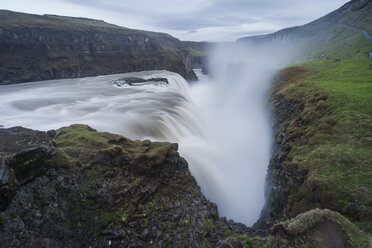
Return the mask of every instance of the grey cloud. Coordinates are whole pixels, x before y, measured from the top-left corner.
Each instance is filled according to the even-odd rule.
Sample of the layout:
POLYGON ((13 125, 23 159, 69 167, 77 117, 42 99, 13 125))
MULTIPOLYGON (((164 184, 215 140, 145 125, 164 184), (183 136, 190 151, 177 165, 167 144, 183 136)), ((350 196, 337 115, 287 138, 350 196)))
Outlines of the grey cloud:
MULTIPOLYGON (((252 35, 265 33, 272 29, 277 29, 304 24, 321 16, 339 7, 349 0, 314 0, 310 1, 306 0, 205 0, 201 1, 195 0, 189 0, 186 2, 180 2, 173 0, 56 0, 49 0, 48 3, 55 2, 55 3, 74 4, 77 9, 81 10, 81 16, 86 17, 93 17, 97 19, 101 19, 131 28, 144 28, 155 31, 167 32, 175 36, 180 35, 184 39, 189 39, 186 37, 208 40, 212 32, 221 32, 221 28, 227 28, 222 32, 226 33, 225 38, 230 33, 233 40, 240 31, 242 35, 252 35)), ((12 0, 15 6, 22 6, 24 0, 12 0)), ((54 14, 65 13, 68 11, 61 11, 56 8, 54 14)), ((44 8, 41 3, 39 13, 44 8)))
MULTIPOLYGON (((274 23, 281 23, 289 26, 306 24, 305 23, 321 16, 321 11, 317 7, 324 0, 313 0, 312 8, 300 9, 301 4, 299 0, 283 0, 279 1, 265 0, 218 0, 210 2, 209 8, 202 8, 194 13, 185 13, 183 17, 170 15, 166 16, 154 16, 152 24, 157 27, 175 30, 183 30, 198 29, 212 27, 220 27, 253 23, 259 22, 274 23)), ((346 2, 345 0, 333 0, 335 8, 346 2)))
POLYGON ((163 27, 168 29, 179 30, 184 30, 197 29, 207 27, 221 26, 225 26, 226 24, 225 22, 217 20, 212 20, 203 18, 199 19, 198 19, 194 17, 189 17, 191 18, 176 18, 172 19, 164 18, 160 18, 157 20, 155 20, 154 24, 158 27, 163 27))

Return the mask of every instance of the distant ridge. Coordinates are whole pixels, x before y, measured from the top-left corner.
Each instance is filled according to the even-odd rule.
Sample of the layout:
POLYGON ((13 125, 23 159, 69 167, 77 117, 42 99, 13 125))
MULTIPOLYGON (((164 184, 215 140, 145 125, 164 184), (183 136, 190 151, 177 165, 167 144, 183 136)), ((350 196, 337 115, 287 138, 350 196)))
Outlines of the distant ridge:
POLYGON ((6 10, 0 10, 0 84, 8 84, 62 78, 70 78, 137 71, 166 69, 178 73, 189 80, 197 79, 193 71, 194 61, 199 61, 204 46, 197 43, 185 43, 167 34, 125 28, 98 20, 76 17, 68 17, 53 15, 39 15, 19 13, 6 10))
POLYGON ((349 56, 357 49, 366 49, 371 45, 368 35, 372 35, 372 0, 354 0, 347 3, 338 9, 306 25, 283 29, 271 34, 257 36, 245 37, 238 40, 238 42, 255 43, 270 43, 283 44, 287 43, 296 46, 297 49, 301 51, 303 57, 318 57, 323 55, 328 56, 349 56))

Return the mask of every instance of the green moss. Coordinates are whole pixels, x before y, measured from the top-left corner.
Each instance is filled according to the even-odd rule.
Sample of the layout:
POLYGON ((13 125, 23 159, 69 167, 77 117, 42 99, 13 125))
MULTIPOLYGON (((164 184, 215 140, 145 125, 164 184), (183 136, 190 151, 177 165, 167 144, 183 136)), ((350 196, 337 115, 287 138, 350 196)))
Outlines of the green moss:
MULTIPOLYGON (((58 130, 57 131, 57 136, 56 141, 57 147, 63 149, 69 147, 88 149, 92 151, 100 150, 101 154, 111 157, 118 155, 129 156, 128 152, 134 155, 134 159, 143 160, 150 160, 154 163, 160 163, 165 156, 164 155, 173 150, 177 150, 177 145, 164 142, 152 142, 132 141, 123 137, 123 136, 112 134, 105 132, 98 132, 86 125, 75 124, 58 130)), ((56 163, 61 163, 66 162, 66 158, 63 153, 57 153, 57 159, 56 163)))
POLYGON ((292 219, 285 222, 279 224, 274 227, 274 230, 278 230, 280 227, 284 228, 287 233, 293 236, 298 236, 306 233, 310 233, 315 231, 324 223, 330 221, 337 224, 342 230, 346 236, 345 237, 346 241, 350 243, 354 247, 367 247, 371 244, 372 240, 370 236, 364 233, 353 224, 347 219, 338 213, 327 210, 314 209, 307 212, 303 213, 292 219))
POLYGON ((128 220, 128 215, 125 213, 123 213, 120 217, 121 222, 126 223, 128 220))
POLYGON ((245 246, 245 248, 254 248, 252 241, 252 238, 248 235, 240 235, 235 238, 238 240, 240 240, 244 242, 245 246))
POLYGON ((101 219, 103 223, 108 224, 111 222, 116 220, 116 213, 110 212, 102 212, 101 215, 101 219))
POLYGON ((15 192, 17 188, 17 183, 15 175, 14 168, 9 168, 9 189, 13 192, 15 192))
POLYGON ((367 234, 372 235, 372 221, 369 221, 365 222, 362 221, 354 223, 355 225, 366 233, 369 233, 367 234))
POLYGON ((67 168, 71 166, 71 163, 69 159, 65 153, 58 149, 53 157, 53 164, 58 167, 62 167, 67 168))
POLYGON ((247 234, 242 234, 240 235, 234 235, 232 236, 234 240, 238 240, 243 241, 244 245, 244 248, 268 248, 272 247, 272 245, 274 238, 271 236, 264 236, 266 237, 261 236, 257 236, 253 237, 247 234))
POLYGON ((62 129, 57 130, 57 137, 56 141, 57 147, 80 147, 92 149, 98 149, 107 148, 111 146, 111 145, 107 143, 110 140, 116 140, 122 137, 108 133, 99 133, 95 130, 85 125, 75 124, 68 127, 60 128, 62 129))

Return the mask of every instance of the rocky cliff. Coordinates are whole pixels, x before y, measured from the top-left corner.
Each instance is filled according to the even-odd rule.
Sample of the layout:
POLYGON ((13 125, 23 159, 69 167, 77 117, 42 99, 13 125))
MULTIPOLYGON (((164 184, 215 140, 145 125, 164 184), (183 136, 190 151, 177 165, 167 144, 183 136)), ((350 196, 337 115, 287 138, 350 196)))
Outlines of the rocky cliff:
MULTIPOLYGON (((368 106, 361 106, 355 103, 362 100, 361 95, 357 96, 352 93, 358 89, 344 91, 350 79, 341 80, 346 74, 350 75, 350 71, 335 62, 329 62, 328 67, 322 61, 319 66, 311 65, 289 67, 279 73, 272 88, 270 105, 273 114, 274 130, 273 151, 267 174, 266 203, 259 220, 253 227, 259 230, 266 230, 266 234, 275 235, 278 222, 284 221, 286 223, 288 219, 309 214, 304 212, 317 208, 328 209, 341 213, 367 233, 371 233, 372 204, 370 176, 371 156, 368 152, 360 152, 370 148, 371 126, 369 121, 371 114, 367 112, 368 106), (333 81, 327 82, 328 73, 332 73, 331 77, 333 81), (340 96, 336 89, 338 87, 344 92, 340 96), (334 79, 334 74, 336 70, 341 75, 334 79), (350 103, 358 107, 350 108, 350 103), (360 130, 360 135, 354 130, 360 130)), ((314 247, 348 247, 346 243, 336 241, 331 245, 314 247)), ((370 239, 362 245, 352 244, 350 247, 372 247, 372 243, 370 239)), ((371 80, 367 77, 359 79, 368 83, 371 80)), ((323 227, 318 226, 315 230, 320 231, 323 227)))
POLYGON ((7 84, 50 79, 69 78, 120 73, 135 71, 164 69, 176 72, 189 80, 197 79, 193 71, 194 62, 200 54, 196 53, 199 46, 194 44, 192 51, 190 46, 167 34, 128 29, 97 20, 46 15, 42 16, 19 13, 4 10, 0 10, 0 84, 7 84))
MULTIPOLYGON (((87 126, 75 125, 55 131, 40 132, 18 127, 7 129, 0 129, 0 208, 0 247, 178 247, 207 247, 215 244, 227 233, 231 233, 233 229, 227 221, 219 219, 216 205, 208 201, 201 193, 194 179, 190 174, 187 163, 177 152, 177 144, 132 141, 120 136, 107 133, 99 133, 87 126)), ((237 234, 243 229, 233 231, 237 234)))
MULTIPOLYGON (((293 80, 298 80, 298 78, 293 79, 291 75, 301 75, 307 71, 303 68, 299 67, 294 67, 291 71, 287 70, 280 72, 274 80, 274 85, 272 89, 270 101, 270 106, 274 124, 273 127, 273 133, 274 133, 271 159, 268 168, 266 179, 266 202, 261 214, 261 218, 255 223, 255 227, 259 229, 269 228, 276 223, 286 219, 286 215, 288 200, 291 193, 296 190, 303 181, 307 170, 285 165, 288 161, 288 154, 292 148, 293 142, 297 135, 293 135, 293 122, 297 121, 303 109, 301 103, 287 100, 284 95, 279 93, 282 85, 288 83, 293 80)), ((301 120, 297 122, 300 126, 306 124, 301 120)))
POLYGON ((370 239, 340 214, 327 210, 313 210, 288 221, 277 224, 271 231, 265 232, 261 229, 250 229, 242 225, 219 218, 216 205, 207 200, 202 194, 196 182, 189 172, 187 162, 177 153, 177 144, 152 142, 148 140, 142 141, 132 141, 118 135, 97 132, 88 126, 80 125, 73 125, 56 131, 40 132, 18 127, 0 130, 0 247, 48 247, 52 248, 65 247, 207 247, 232 248, 255 247, 302 247, 319 244, 331 248, 335 243, 345 247, 369 243, 370 239))

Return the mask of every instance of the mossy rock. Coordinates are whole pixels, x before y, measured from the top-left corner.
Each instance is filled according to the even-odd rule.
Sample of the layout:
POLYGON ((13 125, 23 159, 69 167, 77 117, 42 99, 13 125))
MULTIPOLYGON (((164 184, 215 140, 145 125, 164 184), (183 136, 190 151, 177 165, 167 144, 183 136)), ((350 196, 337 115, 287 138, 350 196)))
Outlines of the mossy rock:
POLYGON ((372 241, 371 237, 363 232, 342 215, 327 209, 322 210, 320 209, 313 209, 285 222, 279 223, 273 227, 272 234, 275 236, 291 240, 302 239, 306 240, 306 244, 312 244, 316 247, 332 248, 333 247, 358 247, 362 248, 367 247, 372 247, 372 241))

